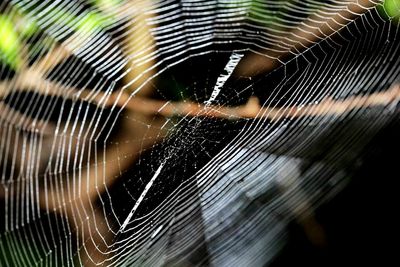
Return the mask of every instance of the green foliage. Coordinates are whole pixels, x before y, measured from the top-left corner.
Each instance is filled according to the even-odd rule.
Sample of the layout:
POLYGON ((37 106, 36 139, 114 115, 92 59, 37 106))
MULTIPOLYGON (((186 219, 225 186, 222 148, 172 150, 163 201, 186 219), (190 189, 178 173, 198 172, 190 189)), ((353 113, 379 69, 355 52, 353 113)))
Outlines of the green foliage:
POLYGON ((104 29, 116 21, 107 17, 99 12, 90 12, 83 15, 77 16, 69 12, 59 8, 48 9, 47 14, 43 14, 43 16, 47 17, 50 22, 54 24, 58 25, 62 27, 66 27, 76 32, 79 32, 87 36, 88 35, 100 30, 104 29))
POLYGON ((99 30, 107 26, 107 23, 103 23, 103 20, 101 16, 97 13, 90 13, 86 15, 81 19, 80 19, 74 28, 76 31, 81 32, 85 34, 89 34, 93 32, 94 31, 99 30))
POLYGON ((384 0, 383 4, 377 7, 379 12, 384 18, 389 19, 395 22, 399 21, 400 17, 400 0, 384 0))
POLYGON ((231 9, 236 8, 247 8, 247 15, 249 19, 268 30, 279 30, 284 31, 293 24, 297 25, 302 20, 319 10, 327 1, 310 1, 288 0, 278 0, 266 3, 266 2, 258 0, 234 0, 221 4, 225 8, 231 9), (293 6, 303 5, 307 6, 302 15, 298 13, 294 16, 290 13, 293 12, 293 6))
POLYGON ((21 62, 20 53, 19 55, 21 45, 19 38, 18 33, 15 29, 14 24, 10 18, 4 15, 0 15, 0 59, 5 63, 14 69, 16 69, 20 66, 21 62))
POLYGON ((384 3, 384 8, 389 17, 396 17, 400 16, 400 0, 385 0, 384 3))
MULTIPOLYGON (((16 71, 22 64, 21 49, 24 45, 23 40, 33 36, 41 31, 38 21, 17 10, 17 12, 10 12, 10 14, 0 14, 0 45, 0 61, 16 71)), ((50 25, 56 25, 60 27, 65 27, 75 32, 80 33, 85 37, 87 37, 100 31, 105 29, 117 21, 115 18, 108 16, 101 12, 93 11, 77 15, 58 7, 54 7, 50 9, 46 9, 46 12, 41 14, 41 17, 46 17, 50 25)), ((106 6, 110 8, 114 7, 121 2, 118 0, 96 0, 94 4, 101 6, 106 6)), ((43 44, 38 45, 42 47, 47 47, 46 42, 49 38, 42 38, 43 44)), ((38 47, 37 43, 34 47, 38 47)))
POLYGON ((25 37, 31 37, 40 30, 36 22, 30 19, 29 19, 25 16, 21 16, 16 20, 19 22, 18 25, 18 31, 25 37))

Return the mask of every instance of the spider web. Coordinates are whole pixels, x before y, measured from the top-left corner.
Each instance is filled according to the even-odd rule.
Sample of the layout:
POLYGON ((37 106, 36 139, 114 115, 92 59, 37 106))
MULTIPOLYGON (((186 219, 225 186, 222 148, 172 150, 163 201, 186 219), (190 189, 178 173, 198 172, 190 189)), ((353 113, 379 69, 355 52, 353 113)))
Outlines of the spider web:
POLYGON ((18 52, 7 54, 2 50, 0 95, 1 123, 0 131, 1 203, 0 264, 7 266, 263 266, 271 262, 285 244, 286 228, 290 221, 312 216, 314 210, 331 198, 349 182, 370 141, 391 122, 397 121, 400 73, 399 19, 400 1, 302 1, 298 0, 242 1, 149 1, 35 1, 11 0, 0 3, 1 14, 6 14, 19 34, 13 40, 0 25, 1 38, 20 44, 18 52), (23 34, 28 24, 36 29, 33 34, 23 34))

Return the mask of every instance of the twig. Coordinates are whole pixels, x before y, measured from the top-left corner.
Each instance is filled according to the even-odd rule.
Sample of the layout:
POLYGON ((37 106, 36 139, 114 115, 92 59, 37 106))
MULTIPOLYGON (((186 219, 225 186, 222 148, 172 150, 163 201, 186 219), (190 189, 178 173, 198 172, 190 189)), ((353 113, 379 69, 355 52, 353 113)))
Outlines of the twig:
POLYGON ((327 98, 319 103, 306 105, 300 107, 296 106, 279 108, 269 107, 261 107, 256 97, 251 97, 245 105, 235 107, 206 105, 194 102, 168 102, 146 98, 134 97, 128 101, 128 96, 123 94, 117 101, 117 93, 112 95, 105 104, 107 106, 113 105, 116 100, 118 106, 124 106, 126 103, 126 108, 143 114, 154 115, 160 115, 165 117, 182 116, 199 116, 229 119, 252 118, 267 118, 273 120, 285 118, 295 118, 307 116, 315 116, 338 115, 342 114, 350 110, 360 108, 387 105, 396 100, 400 100, 400 86, 395 84, 392 88, 386 91, 375 93, 369 95, 355 96, 340 100, 335 100, 327 98))
POLYGON ((255 54, 250 55, 243 59, 237 70, 236 75, 247 76, 252 76, 261 73, 267 72, 278 66, 281 59, 292 53, 297 55, 300 51, 311 46, 317 40, 326 38, 345 27, 355 17, 364 13, 377 4, 373 1, 369 0, 350 0, 346 1, 335 1, 337 11, 331 14, 324 12, 317 12, 309 17, 292 31, 285 34, 278 35, 277 39, 273 40, 274 44, 265 51, 266 56, 255 54))
MULTIPOLYGON (((184 116, 199 116, 230 119, 253 118, 265 118, 273 120, 284 118, 294 118, 308 116, 340 115, 352 109, 385 105, 400 99, 400 91, 398 83, 389 90, 368 95, 354 96, 343 99, 335 100, 327 98, 317 104, 313 104, 280 108, 268 107, 262 107, 256 97, 251 97, 245 105, 237 106, 207 105, 191 101, 173 102, 160 100, 156 100, 144 97, 134 96, 130 98, 128 94, 118 90, 108 96, 103 92, 97 92, 95 97, 91 97, 94 91, 86 89, 79 89, 71 87, 66 87, 47 80, 25 79, 19 82, 21 90, 24 90, 22 86, 26 80, 28 89, 35 88, 37 92, 46 93, 46 95, 52 95, 68 97, 72 98, 77 97, 82 100, 91 102, 108 107, 115 105, 119 107, 145 115, 160 115, 165 117, 184 116)), ((0 89, 6 85, 0 84, 0 89)))
MULTIPOLYGON (((67 58, 71 55, 71 51, 70 51, 65 47, 62 45, 58 45, 51 50, 42 58, 38 61, 31 65, 30 70, 35 71, 36 71, 38 75, 44 76, 47 72, 56 66, 67 58)), ((70 42, 75 38, 70 38, 65 42, 70 42)))

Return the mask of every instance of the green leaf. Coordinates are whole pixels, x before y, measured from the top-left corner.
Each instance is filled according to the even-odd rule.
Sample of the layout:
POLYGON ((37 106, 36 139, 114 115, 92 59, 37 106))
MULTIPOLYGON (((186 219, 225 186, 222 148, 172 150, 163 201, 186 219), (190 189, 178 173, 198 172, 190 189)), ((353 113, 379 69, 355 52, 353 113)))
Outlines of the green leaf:
POLYGON ((394 17, 400 16, 400 0, 385 0, 384 3, 384 8, 388 16, 393 18, 394 17))
POLYGON ((98 14, 94 13, 88 13, 81 19, 79 21, 76 28, 79 31, 86 34, 89 34, 93 32, 102 28, 102 19, 98 14))
POLYGON ((12 21, 9 17, 4 15, 0 15, 0 36, 3 38, 0 38, 0 56, 1 60, 14 69, 18 69, 20 66, 22 61, 20 57, 20 46, 21 48, 20 40, 18 37, 18 33, 16 30, 12 21))

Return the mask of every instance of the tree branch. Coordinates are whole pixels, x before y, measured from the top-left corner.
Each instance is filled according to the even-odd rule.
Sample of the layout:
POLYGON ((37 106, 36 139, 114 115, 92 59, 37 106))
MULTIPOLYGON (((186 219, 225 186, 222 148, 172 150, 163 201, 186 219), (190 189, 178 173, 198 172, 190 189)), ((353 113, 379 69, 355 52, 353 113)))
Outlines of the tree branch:
POLYGON ((336 12, 329 13, 319 10, 307 18, 291 31, 286 33, 283 29, 272 41, 274 44, 262 53, 266 55, 254 54, 250 55, 244 58, 239 65, 235 75, 248 76, 252 76, 260 73, 264 73, 270 71, 279 65, 279 60, 291 54, 297 54, 301 51, 311 46, 317 40, 325 39, 336 32, 347 26, 349 22, 353 21, 355 16, 359 16, 375 6, 380 1, 364 0, 348 0, 344 1, 335 1, 330 8, 336 12))
POLYGON ((106 107, 115 104, 121 107, 125 106, 126 109, 149 115, 160 115, 165 117, 182 116, 202 116, 206 117, 230 119, 253 118, 265 118, 275 120, 286 118, 295 118, 307 116, 315 116, 340 115, 350 110, 359 108, 386 105, 400 99, 400 86, 397 84, 388 90, 368 95, 355 96, 340 100, 335 100, 327 98, 319 103, 306 105, 300 107, 296 106, 279 108, 269 107, 261 107, 257 98, 252 96, 245 105, 233 107, 212 105, 208 106, 199 103, 187 101, 181 102, 174 102, 149 99, 148 98, 134 97, 129 100, 127 95, 123 94, 118 98, 119 93, 115 93, 109 97, 105 103, 106 107))

